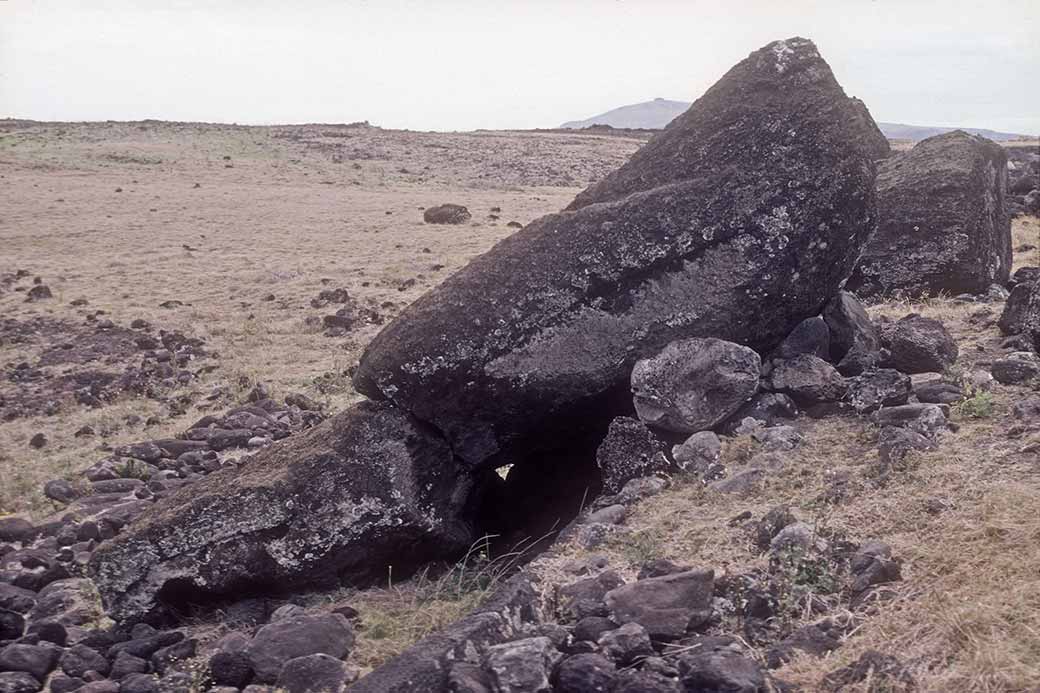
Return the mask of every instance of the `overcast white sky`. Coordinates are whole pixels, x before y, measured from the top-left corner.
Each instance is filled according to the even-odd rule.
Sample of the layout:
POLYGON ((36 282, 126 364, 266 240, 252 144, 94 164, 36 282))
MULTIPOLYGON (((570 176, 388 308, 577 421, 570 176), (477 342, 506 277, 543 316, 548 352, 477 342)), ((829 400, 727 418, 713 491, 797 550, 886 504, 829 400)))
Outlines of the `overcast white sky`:
POLYGON ((342 122, 365 120, 386 127, 437 130, 548 127, 654 97, 693 100, 746 54, 774 39, 799 35, 814 39, 848 94, 864 98, 876 119, 914 124, 980 127, 1040 134, 1040 0, 935 1, 915 0, 711 0, 441 0, 425 2, 398 0, 0 0, 0 116, 47 120, 158 119, 249 123, 342 122))

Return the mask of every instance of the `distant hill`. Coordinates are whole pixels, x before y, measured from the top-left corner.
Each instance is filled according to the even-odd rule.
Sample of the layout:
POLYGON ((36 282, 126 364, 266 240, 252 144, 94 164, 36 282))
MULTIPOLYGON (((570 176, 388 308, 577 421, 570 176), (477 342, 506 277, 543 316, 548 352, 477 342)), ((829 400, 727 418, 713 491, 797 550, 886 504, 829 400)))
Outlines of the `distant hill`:
POLYGON ((891 139, 901 139, 919 141, 940 134, 959 129, 975 135, 979 135, 995 141, 1004 141, 1032 137, 1028 135, 1000 132, 987 129, 971 128, 957 128, 926 126, 918 126, 895 123, 877 122, 879 127, 885 136, 891 139))
MULTIPOLYGON (((640 129, 660 129, 665 127, 669 122, 689 108, 690 102, 678 101, 656 98, 655 100, 620 107, 584 120, 566 122, 559 127, 567 129, 578 129, 598 125, 607 125, 617 128, 640 129)), ((918 126, 895 123, 879 122, 878 125, 884 135, 891 139, 903 139, 917 141, 958 128, 925 126, 918 126)), ((1030 136, 975 128, 959 128, 973 134, 979 135, 997 141, 1012 140, 1030 136)))
POLYGON ((609 125, 616 128, 639 129, 662 129, 672 120, 690 107, 690 102, 674 101, 661 98, 657 98, 651 101, 620 107, 585 120, 566 122, 559 127, 566 129, 578 129, 596 125, 609 125))

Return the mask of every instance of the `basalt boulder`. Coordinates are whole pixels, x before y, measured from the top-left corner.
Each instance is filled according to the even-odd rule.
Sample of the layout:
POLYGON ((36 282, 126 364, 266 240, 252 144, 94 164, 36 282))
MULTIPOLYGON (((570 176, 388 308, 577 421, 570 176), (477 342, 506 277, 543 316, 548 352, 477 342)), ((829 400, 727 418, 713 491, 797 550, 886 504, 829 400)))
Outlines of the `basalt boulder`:
POLYGON ((242 470, 224 469, 182 490, 157 505, 115 539, 105 542, 93 556, 90 569, 110 615, 119 620, 147 615, 162 601, 205 595, 232 594, 244 589, 284 590, 302 585, 342 580, 357 583, 385 577, 391 565, 395 576, 422 562, 463 552, 475 538, 465 507, 473 482, 456 464, 446 441, 412 418, 385 403, 362 402, 307 431, 258 452, 242 470))
POLYGON ((998 323, 1000 330, 1007 335, 1022 335, 1029 340, 1035 350, 1040 344, 1040 281, 1027 281, 1016 285, 1010 294, 998 323))
POLYGON ((1012 258, 1010 220, 1005 206, 1007 157, 1002 147, 984 138, 956 131, 925 139, 912 149, 879 164, 877 182, 878 230, 868 244, 847 286, 860 296, 900 294, 912 296, 985 292, 989 285, 1008 281, 1012 258))
POLYGON ((762 359, 752 349, 723 340, 694 338, 671 343, 659 354, 636 363, 631 376, 634 405, 639 418, 651 426, 669 431, 690 434, 712 428, 731 415, 756 393, 759 383, 762 359))
POLYGON ((873 135, 860 109, 847 97, 811 41, 797 38, 771 43, 743 60, 620 168, 580 194, 564 211, 540 218, 500 243, 411 305, 370 343, 353 378, 357 390, 375 399, 388 400, 441 430, 467 466, 496 466, 521 459, 571 436, 575 426, 595 416, 600 422, 630 410, 626 387, 633 364, 679 339, 714 336, 762 351, 775 347, 800 321, 817 314, 846 278, 875 224, 873 135))

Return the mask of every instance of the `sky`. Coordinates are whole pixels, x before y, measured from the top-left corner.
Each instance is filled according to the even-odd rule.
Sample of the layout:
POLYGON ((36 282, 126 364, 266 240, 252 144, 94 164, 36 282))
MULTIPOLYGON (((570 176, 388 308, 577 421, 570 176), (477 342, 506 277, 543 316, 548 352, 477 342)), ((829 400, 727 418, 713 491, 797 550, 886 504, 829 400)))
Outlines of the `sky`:
POLYGON ((876 120, 921 125, 981 127, 1013 132, 1040 133, 1040 0, 937 1, 925 0, 685 0, 278 0, 0 0, 0 116, 48 120, 134 120, 146 118, 255 124, 368 121, 378 126, 419 130, 457 130, 549 127, 655 97, 692 101, 747 54, 773 40, 797 35, 813 39, 848 94, 864 99, 876 120))

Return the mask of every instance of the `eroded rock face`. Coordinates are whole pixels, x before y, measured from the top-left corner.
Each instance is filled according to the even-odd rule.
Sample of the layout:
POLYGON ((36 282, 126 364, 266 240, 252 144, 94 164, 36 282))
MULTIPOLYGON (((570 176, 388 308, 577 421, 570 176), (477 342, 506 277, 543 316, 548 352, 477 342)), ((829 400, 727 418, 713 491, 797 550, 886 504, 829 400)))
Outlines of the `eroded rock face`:
POLYGON ((1000 330, 1006 335, 1024 335, 1032 344, 1035 350, 1040 344, 1040 282, 1034 281, 1021 282, 1013 288, 998 323, 1000 330))
POLYGON ((472 527, 461 517, 472 482, 457 466, 446 443, 405 414, 385 404, 366 402, 356 405, 316 427, 257 453, 244 469, 217 472, 157 505, 119 537, 104 544, 95 554, 90 567, 110 615, 119 620, 141 616, 152 610, 162 589, 222 594, 250 586, 278 589, 336 579, 363 581, 385 575, 390 564, 396 574, 425 560, 464 551, 474 540, 472 527))
POLYGON ((925 139, 910 150, 880 163, 877 181, 879 229, 866 248, 847 286, 860 296, 899 294, 911 296, 984 292, 992 283, 1006 283, 1012 262, 1010 220, 1005 208, 1007 157, 1002 147, 984 138, 957 131, 925 139))
POLYGON ((859 375, 863 371, 876 365, 880 359, 881 342, 878 333, 864 307, 855 296, 845 291, 840 291, 828 304, 824 311, 823 316, 830 332, 830 359, 836 363, 839 372, 847 376, 859 375))
POLYGON ((712 428, 732 414, 754 395, 758 387, 761 368, 760 356, 750 348, 722 340, 694 338, 671 343, 659 355, 636 362, 631 378, 635 409, 641 420, 652 426, 674 432, 694 433, 712 428))
POLYGON ((889 350, 888 363, 891 367, 908 374, 935 372, 943 372, 956 361, 959 351, 957 344, 941 321, 916 314, 910 314, 897 321, 884 325, 881 331, 882 344, 889 350))
POLYGON ((579 195, 565 211, 535 220, 411 305, 369 344, 354 379, 357 389, 370 397, 389 400, 445 432, 456 454, 470 465, 498 465, 555 440, 594 409, 618 398, 613 414, 623 413, 623 390, 634 363, 680 338, 713 336, 761 350, 772 348, 803 319, 816 315, 846 277, 875 223, 872 156, 868 152, 872 133, 810 41, 798 38, 768 44, 734 67, 698 101, 615 172, 579 195))

